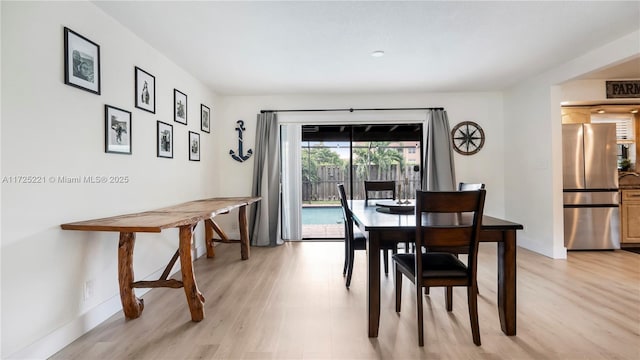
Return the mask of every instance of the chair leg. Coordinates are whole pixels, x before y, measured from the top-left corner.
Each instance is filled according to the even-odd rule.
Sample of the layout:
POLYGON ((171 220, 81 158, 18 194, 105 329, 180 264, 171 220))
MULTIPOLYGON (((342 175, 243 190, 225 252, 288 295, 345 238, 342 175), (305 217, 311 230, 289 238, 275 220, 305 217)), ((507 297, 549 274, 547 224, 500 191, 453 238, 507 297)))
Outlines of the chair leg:
MULTIPOLYGON (((424 346, 424 340, 423 317, 423 301, 421 291, 421 287, 422 286, 418 285, 416 290, 417 312, 417 316, 418 334, 419 346, 424 346)), ((416 278, 416 282, 419 282, 420 280, 416 278)))
POLYGON ((383 251, 384 269, 386 277, 388 274, 388 250, 386 249, 384 250, 383 251))
POLYGON ((395 299, 396 305, 395 303, 396 312, 400 313, 401 309, 401 304, 402 284, 402 280, 403 274, 397 269, 397 265, 395 266, 396 268, 394 273, 395 295, 395 299))
POLYGON ((468 298, 469 312, 473 341, 475 345, 480 346, 481 342, 479 330, 478 314, 477 301, 477 286, 471 286, 467 288, 468 294, 468 298))
POLYGON ((452 311, 453 293, 453 287, 451 286, 447 286, 445 289, 445 298, 447 311, 450 312, 452 311))
POLYGON ((355 252, 353 248, 349 246, 348 257, 347 275, 346 280, 346 288, 348 289, 350 286, 351 279, 353 271, 355 252))
POLYGON ((344 261, 343 272, 343 276, 345 276, 347 272, 347 270, 349 259, 349 248, 347 239, 345 239, 345 248, 344 261))

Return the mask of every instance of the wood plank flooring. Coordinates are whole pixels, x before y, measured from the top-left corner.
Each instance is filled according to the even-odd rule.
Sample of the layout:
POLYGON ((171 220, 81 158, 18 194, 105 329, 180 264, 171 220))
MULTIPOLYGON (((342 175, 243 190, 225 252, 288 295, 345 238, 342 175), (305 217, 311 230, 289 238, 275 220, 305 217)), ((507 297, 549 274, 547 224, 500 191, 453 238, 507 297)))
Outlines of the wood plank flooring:
POLYGON ((418 347, 414 295, 415 289, 405 281, 402 313, 395 314, 392 276, 381 278, 381 316, 379 338, 367 338, 366 295, 366 258, 364 252, 357 252, 351 290, 345 288, 342 273, 343 249, 341 242, 290 242, 276 248, 252 248, 251 260, 241 262, 238 244, 217 245, 215 259, 199 258, 194 265, 199 288, 206 298, 204 321, 191 323, 183 289, 154 289, 145 295, 145 310, 140 318, 128 322, 120 312, 53 356, 54 359, 449 359, 640 359, 640 255, 625 251, 570 252, 568 260, 553 260, 523 249, 518 249, 518 303, 517 336, 509 337, 501 333, 496 306, 496 244, 481 244, 479 258, 479 316, 482 347, 476 347, 471 340, 465 289, 455 289, 453 313, 446 313, 443 289, 432 289, 430 296, 425 296, 425 347, 418 347))

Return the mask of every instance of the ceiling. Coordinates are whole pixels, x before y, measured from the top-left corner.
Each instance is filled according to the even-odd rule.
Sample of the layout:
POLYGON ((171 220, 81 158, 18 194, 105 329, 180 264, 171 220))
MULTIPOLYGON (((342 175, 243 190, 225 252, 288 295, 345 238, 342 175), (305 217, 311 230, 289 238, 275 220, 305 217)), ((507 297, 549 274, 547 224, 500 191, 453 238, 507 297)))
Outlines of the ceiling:
MULTIPOLYGON (((640 22, 640 1, 615 2, 609 1, 466 2, 428 1, 419 2, 389 1, 364 2, 348 1, 293 1, 271 2, 223 1, 93 1, 103 10, 181 67, 185 69, 220 94, 237 95, 418 92, 489 91, 504 89, 528 77, 565 62, 638 29, 640 22), (370 55, 374 50, 384 50, 385 56, 375 58, 370 55)), ((625 64, 620 64, 599 73, 584 74, 590 78, 640 78, 640 58, 625 64)), ((135 64, 149 71, 144 64, 135 64)))

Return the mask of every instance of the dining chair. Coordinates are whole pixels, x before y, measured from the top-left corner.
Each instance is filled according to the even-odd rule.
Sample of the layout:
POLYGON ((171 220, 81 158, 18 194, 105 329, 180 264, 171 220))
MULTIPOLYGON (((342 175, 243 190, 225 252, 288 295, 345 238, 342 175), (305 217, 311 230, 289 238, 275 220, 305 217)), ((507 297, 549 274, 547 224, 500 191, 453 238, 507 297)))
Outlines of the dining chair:
MULTIPOLYGON (((458 191, 467 191, 480 190, 485 189, 485 184, 483 183, 470 183, 460 182, 458 186, 458 191)), ((450 295, 449 299, 452 301, 452 292, 451 288, 448 288, 447 292, 448 291, 450 295)), ((478 295, 479 293, 479 288, 478 290, 478 295)))
MULTIPOLYGON (((458 185, 458 191, 469 191, 485 189, 485 183, 470 183, 460 182, 458 185)), ((447 291, 449 296, 448 297, 450 303, 448 303, 448 308, 452 308, 452 288, 448 286, 447 291)), ((458 251, 455 249, 449 249, 449 251, 456 254, 456 257, 460 252, 464 253, 466 251, 458 251)), ((427 295, 429 294, 429 287, 424 287, 424 294, 427 295)), ((478 292, 479 295, 479 289, 478 292)))
MULTIPOLYGON (((346 287, 349 288, 350 286, 353 270, 355 254, 355 250, 366 250, 366 237, 361 233, 357 227, 354 227, 353 220, 350 208, 349 208, 343 183, 338 185, 345 230, 345 257, 343 271, 343 275, 346 275, 346 287)), ((393 242, 393 247, 390 245, 383 245, 382 250, 385 254, 396 246, 393 242)))
MULTIPOLYGON (((486 190, 443 192, 424 192, 417 189, 415 207, 416 221, 415 244, 418 253, 399 253, 393 255, 396 301, 396 313, 401 311, 402 278, 405 276, 416 285, 418 333, 419 345, 424 347, 422 287, 446 287, 461 286, 467 288, 468 305, 473 341, 475 345, 481 346, 478 320, 477 297, 477 254, 480 228, 486 194, 486 190), (469 250, 466 264, 453 253, 442 251, 442 248, 465 247, 469 250)), ((452 311, 450 300, 452 294, 445 290, 447 311, 452 311)))
POLYGON ((470 183, 460 182, 458 185, 458 191, 463 191, 478 190, 485 189, 485 184, 483 183, 470 183))
MULTIPOLYGON (((369 200, 376 200, 389 199, 394 200, 396 196, 396 185, 395 181, 392 180, 388 181, 364 181, 365 199, 365 206, 369 206, 369 200)), ((383 256, 385 275, 388 275, 389 264, 389 260, 388 251, 384 251, 383 256)), ((397 253, 397 248, 394 252, 392 253, 397 253)))
POLYGON ((392 181, 364 181, 365 199, 365 206, 369 206, 369 200, 382 199, 395 199, 396 193, 396 185, 395 181, 391 180, 392 181))

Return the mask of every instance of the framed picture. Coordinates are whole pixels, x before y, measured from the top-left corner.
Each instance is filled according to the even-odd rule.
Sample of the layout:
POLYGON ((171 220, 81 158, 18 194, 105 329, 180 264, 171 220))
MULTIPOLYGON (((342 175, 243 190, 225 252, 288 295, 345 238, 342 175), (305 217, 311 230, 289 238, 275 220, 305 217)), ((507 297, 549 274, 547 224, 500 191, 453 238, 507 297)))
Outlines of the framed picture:
POLYGON ((187 97, 188 96, 176 89, 174 89, 174 121, 183 124, 187 125, 187 97))
POLYGON ((157 157, 169 158, 173 158, 173 125, 168 124, 157 120, 157 157))
POLYGON ((135 103, 135 107, 155 114, 155 77, 138 67, 135 67, 135 97, 136 95, 135 103))
POLYGON ((200 161, 200 134, 195 132, 189 131, 189 160, 192 161, 200 161))
POLYGON ((201 104, 201 129, 203 132, 210 133, 210 108, 206 106, 203 104, 201 104))
POLYGON ((64 71, 65 77, 65 84, 72 86, 100 95, 100 47, 95 43, 66 27, 64 27, 64 61, 65 67, 64 71))
POLYGON ((130 154, 132 153, 132 121, 131 112, 115 107, 109 105, 105 105, 105 152, 109 153, 130 154))

